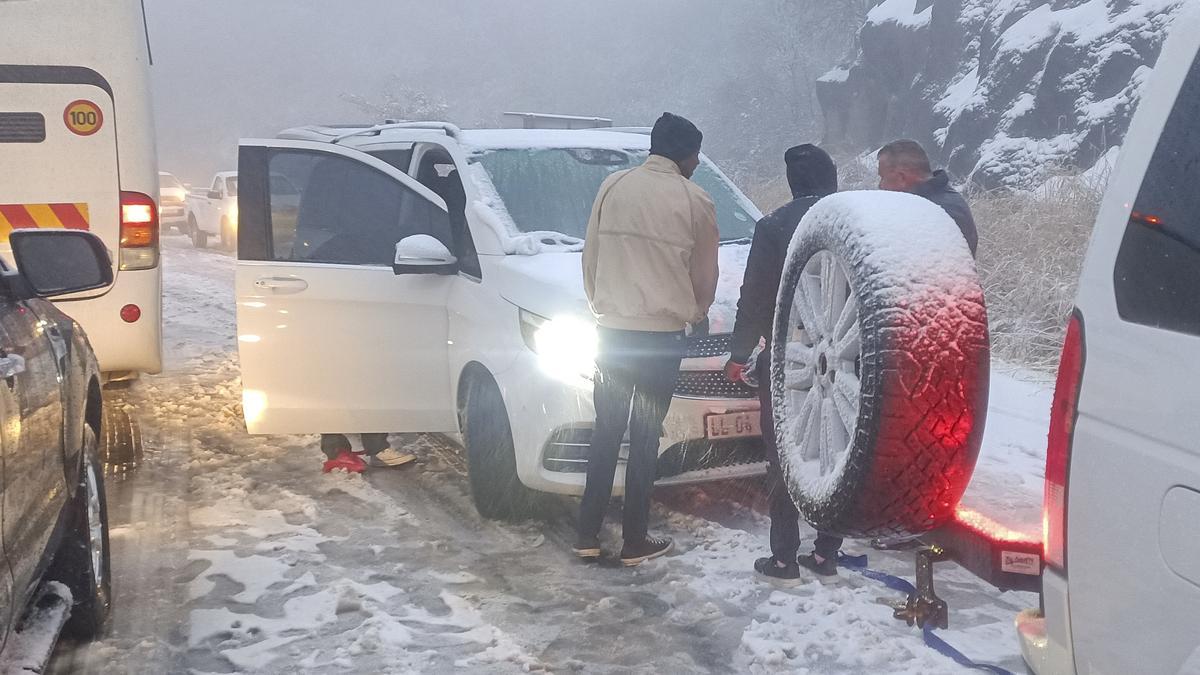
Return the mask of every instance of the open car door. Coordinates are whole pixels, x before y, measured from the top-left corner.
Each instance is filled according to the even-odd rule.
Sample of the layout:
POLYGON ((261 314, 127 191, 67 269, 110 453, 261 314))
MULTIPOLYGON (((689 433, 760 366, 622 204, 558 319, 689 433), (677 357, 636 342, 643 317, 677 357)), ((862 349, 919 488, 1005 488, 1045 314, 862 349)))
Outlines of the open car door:
POLYGON ((453 263, 413 269, 394 266, 398 242, 413 237, 453 250, 450 221, 442 199, 398 169, 365 153, 328 143, 282 140, 243 140, 239 152, 239 221, 236 283, 238 334, 245 420, 250 433, 448 432, 455 429, 454 400, 449 387, 447 296, 454 281, 453 263))

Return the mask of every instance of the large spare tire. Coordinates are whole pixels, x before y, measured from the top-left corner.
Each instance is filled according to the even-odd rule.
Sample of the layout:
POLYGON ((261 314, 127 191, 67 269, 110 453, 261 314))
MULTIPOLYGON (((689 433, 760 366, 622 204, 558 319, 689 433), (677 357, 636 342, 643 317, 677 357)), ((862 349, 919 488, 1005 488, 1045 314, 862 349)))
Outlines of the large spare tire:
POLYGON ((771 356, 771 388, 782 471, 797 506, 808 521, 819 530, 851 538, 908 539, 949 521, 972 475, 983 434, 987 405, 989 354, 986 308, 972 256, 956 224, 941 208, 920 197, 899 193, 867 191, 840 193, 821 200, 806 215, 790 245, 778 297, 771 356))

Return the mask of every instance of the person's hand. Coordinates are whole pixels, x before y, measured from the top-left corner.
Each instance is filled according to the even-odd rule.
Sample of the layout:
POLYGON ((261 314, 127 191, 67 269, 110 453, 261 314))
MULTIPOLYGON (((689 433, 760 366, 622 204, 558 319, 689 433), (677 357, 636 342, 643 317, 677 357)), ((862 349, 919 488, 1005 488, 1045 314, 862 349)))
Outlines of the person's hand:
POLYGON ((746 364, 737 362, 731 358, 725 365, 724 370, 725 377, 734 383, 745 384, 745 378, 744 376, 746 364))

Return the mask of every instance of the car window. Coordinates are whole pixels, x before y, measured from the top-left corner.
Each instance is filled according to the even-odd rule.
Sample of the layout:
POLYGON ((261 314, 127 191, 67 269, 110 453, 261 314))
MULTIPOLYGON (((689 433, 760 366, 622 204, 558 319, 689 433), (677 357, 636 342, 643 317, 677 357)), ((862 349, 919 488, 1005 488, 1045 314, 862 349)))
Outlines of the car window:
POLYGON ((1195 120, 1200 117, 1200 62, 1193 63, 1162 132, 1136 199, 1117 259, 1114 274, 1114 284, 1119 314, 1126 321, 1193 335, 1200 335, 1200 176, 1200 135, 1195 133, 1195 120))
POLYGON ((431 234, 453 251, 449 217, 441 207, 384 173, 357 161, 334 155, 304 151, 281 150, 272 153, 269 162, 271 192, 269 206, 272 257, 276 260, 382 266, 391 266, 396 243, 413 234, 431 234))
POLYGON ((409 170, 413 153, 412 147, 405 149, 394 149, 370 151, 369 154, 385 162, 403 172, 407 174, 409 170))
MULTIPOLYGON (((521 232, 556 232, 583 239, 592 207, 601 184, 612 173, 641 165, 649 154, 645 151, 629 151, 582 148, 560 148, 556 149, 512 149, 488 151, 472 159, 484 167, 515 225, 521 232)), ((693 181, 708 192, 716 206, 722 242, 752 237, 755 219, 746 209, 733 186, 708 162, 704 161, 693 176, 693 181)))
POLYGON ((222 177, 215 177, 212 185, 210 190, 217 191, 222 191, 222 177))
POLYGON ((227 190, 226 195, 232 197, 236 197, 237 195, 238 179, 235 177, 230 177, 226 179, 227 190))

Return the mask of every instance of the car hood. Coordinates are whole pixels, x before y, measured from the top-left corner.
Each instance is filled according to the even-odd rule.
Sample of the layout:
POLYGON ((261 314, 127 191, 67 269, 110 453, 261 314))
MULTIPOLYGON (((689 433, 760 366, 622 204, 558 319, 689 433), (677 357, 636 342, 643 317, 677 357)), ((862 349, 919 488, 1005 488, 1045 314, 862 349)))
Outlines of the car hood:
MULTIPOLYGON (((489 281, 495 284, 501 296, 521 308, 544 317, 553 317, 565 314, 591 317, 583 284, 582 271, 582 254, 577 252, 545 252, 535 255, 506 255, 493 268, 493 277, 489 281)), ((749 245, 722 245, 719 255, 720 272, 716 300, 709 314, 711 331, 715 333, 732 332, 740 288, 749 250, 749 245)))

